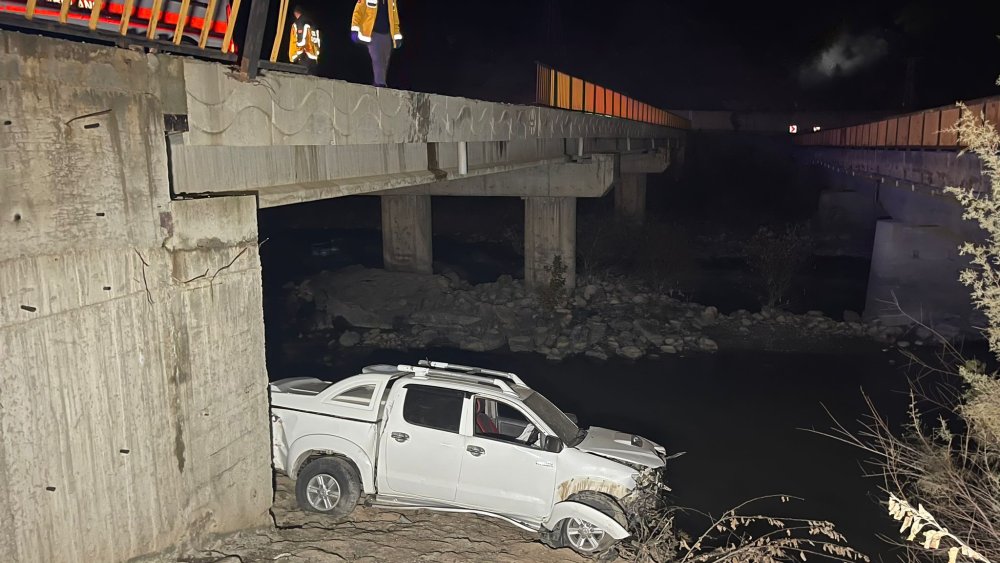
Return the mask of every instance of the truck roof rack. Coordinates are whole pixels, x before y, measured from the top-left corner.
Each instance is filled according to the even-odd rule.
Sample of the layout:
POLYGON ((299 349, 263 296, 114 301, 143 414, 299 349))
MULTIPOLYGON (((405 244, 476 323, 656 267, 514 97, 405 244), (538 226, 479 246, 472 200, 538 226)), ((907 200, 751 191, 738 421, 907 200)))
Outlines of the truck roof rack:
POLYGON ((516 374, 508 372, 504 372, 480 367, 432 361, 427 359, 418 361, 419 366, 456 371, 463 372, 470 375, 478 375, 498 377, 509 380, 516 385, 524 387, 529 387, 516 374))
POLYGON ((401 364, 397 366, 398 371, 412 373, 416 379, 426 379, 435 378, 480 383, 494 386, 499 388, 502 393, 516 397, 517 393, 512 389, 508 382, 501 378, 482 375, 478 375, 456 371, 451 371, 424 366, 413 366, 401 364))

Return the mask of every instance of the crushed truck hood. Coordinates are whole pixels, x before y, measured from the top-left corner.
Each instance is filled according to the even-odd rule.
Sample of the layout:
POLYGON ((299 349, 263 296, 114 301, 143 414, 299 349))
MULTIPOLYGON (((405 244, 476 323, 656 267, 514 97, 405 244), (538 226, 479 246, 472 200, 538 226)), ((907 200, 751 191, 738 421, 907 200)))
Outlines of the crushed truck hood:
POLYGON ((655 450, 661 446, 645 438, 638 438, 642 442, 638 445, 633 445, 633 435, 599 427, 589 427, 586 437, 576 448, 582 451, 610 458, 632 464, 636 464, 647 467, 656 468, 666 465, 663 459, 655 450))

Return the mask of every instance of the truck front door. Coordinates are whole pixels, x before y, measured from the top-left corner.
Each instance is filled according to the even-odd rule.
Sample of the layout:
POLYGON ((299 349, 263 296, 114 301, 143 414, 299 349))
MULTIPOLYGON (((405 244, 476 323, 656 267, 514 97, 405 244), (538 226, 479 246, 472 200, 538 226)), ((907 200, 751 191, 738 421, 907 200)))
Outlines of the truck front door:
POLYGON ((455 499, 465 445, 465 437, 459 434, 465 402, 465 391, 412 383, 401 389, 403 395, 395 399, 382 437, 381 476, 389 492, 418 498, 451 502, 455 499))
POLYGON ((555 484, 558 454, 542 450, 543 437, 529 418, 517 406, 486 396, 475 396, 473 412, 466 416, 471 419, 473 432, 466 442, 456 501, 460 504, 529 520, 540 520, 550 513, 555 484))

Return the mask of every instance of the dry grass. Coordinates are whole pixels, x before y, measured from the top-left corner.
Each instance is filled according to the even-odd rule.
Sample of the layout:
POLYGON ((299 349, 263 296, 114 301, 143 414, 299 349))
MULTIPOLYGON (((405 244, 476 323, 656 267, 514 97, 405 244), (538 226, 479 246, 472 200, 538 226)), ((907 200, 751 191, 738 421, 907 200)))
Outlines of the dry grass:
POLYGON ((869 401, 870 415, 862 423, 862 430, 855 433, 838 424, 830 436, 872 453, 870 475, 881 479, 888 513, 904 523, 900 533, 909 532, 903 544, 917 560, 928 555, 987 562, 1000 560, 1000 459, 994 445, 978 443, 968 432, 956 432, 951 426, 961 426, 961 419, 950 423, 943 417, 931 426, 917 407, 918 399, 913 393, 906 436, 900 439, 887 422, 869 401), (918 508, 913 510, 911 502, 918 502, 918 508))

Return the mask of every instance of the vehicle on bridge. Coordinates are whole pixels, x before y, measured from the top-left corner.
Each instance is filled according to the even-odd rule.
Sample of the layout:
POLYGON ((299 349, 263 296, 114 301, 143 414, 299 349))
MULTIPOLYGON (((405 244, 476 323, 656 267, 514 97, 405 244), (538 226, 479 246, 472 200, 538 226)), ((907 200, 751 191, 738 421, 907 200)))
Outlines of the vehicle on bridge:
POLYGON ((424 361, 417 366, 374 365, 336 384, 313 378, 291 378, 271 383, 274 466, 295 480, 296 499, 303 509, 342 518, 351 513, 363 495, 375 506, 469 512, 496 517, 541 535, 544 542, 555 547, 568 546, 585 555, 599 555, 627 536, 632 513, 663 490, 662 477, 667 456, 664 448, 642 437, 597 427, 579 429, 572 414, 568 416, 514 374, 474 367, 424 361))
MULTIPOLYGON (((190 0, 188 14, 182 33, 182 44, 197 46, 204 26, 209 25, 209 31, 205 47, 216 49, 222 48, 231 12, 229 0, 215 0, 213 17, 207 17, 210 3, 206 0, 190 0)), ((128 5, 131 9, 128 20, 128 34, 146 36, 156 1, 152 0, 108 0, 103 2, 97 14, 96 29, 107 32, 120 33, 122 17, 128 5)), ((182 6, 182 0, 166 0, 159 4, 160 11, 157 20, 155 38, 165 40, 173 39, 182 6)), ((87 27, 91 18, 95 0, 72 0, 66 15, 66 23, 74 26, 87 27)), ((59 22, 63 0, 36 0, 33 19, 51 22, 59 22)), ((25 17, 28 9, 29 0, 0 0, 0 13, 25 17)), ((225 52, 236 53, 236 45, 231 40, 225 52)))

